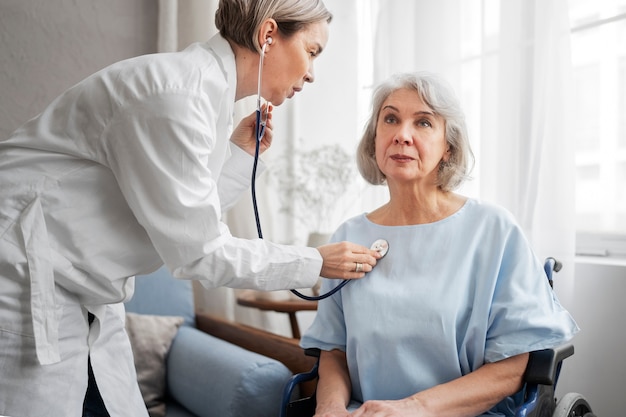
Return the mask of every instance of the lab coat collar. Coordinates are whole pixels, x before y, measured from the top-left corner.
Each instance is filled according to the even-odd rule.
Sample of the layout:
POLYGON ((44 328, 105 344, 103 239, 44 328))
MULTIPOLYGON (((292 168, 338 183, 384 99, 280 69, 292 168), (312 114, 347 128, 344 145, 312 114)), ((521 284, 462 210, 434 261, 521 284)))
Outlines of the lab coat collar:
POLYGON ((234 103, 235 101, 237 78, 235 54, 227 40, 218 33, 208 40, 205 45, 215 56, 221 67, 228 84, 230 97, 229 98, 229 103, 234 103))

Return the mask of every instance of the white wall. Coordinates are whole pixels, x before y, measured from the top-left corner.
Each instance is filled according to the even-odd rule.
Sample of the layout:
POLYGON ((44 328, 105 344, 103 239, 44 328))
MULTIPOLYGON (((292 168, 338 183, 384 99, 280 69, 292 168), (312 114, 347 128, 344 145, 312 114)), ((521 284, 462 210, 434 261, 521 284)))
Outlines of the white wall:
POLYGON ((0 138, 4 138, 24 122, 39 113, 49 102, 66 89, 90 74, 112 63, 125 58, 156 51, 157 21, 157 0, 151 0, 53 0, 1 0, 0 5, 0 138))
POLYGON ((626 361, 624 357, 624 348, 626 344, 626 326, 624 322, 626 315, 626 304, 624 300, 626 293, 626 266, 599 264, 597 259, 581 259, 576 264, 573 293, 561 296, 558 291, 558 274, 555 275, 555 287, 563 304, 571 313, 582 330, 574 339, 575 355, 564 362, 560 381, 556 388, 559 397, 566 392, 577 392, 582 394, 589 402, 597 416, 622 416, 626 407, 626 361))

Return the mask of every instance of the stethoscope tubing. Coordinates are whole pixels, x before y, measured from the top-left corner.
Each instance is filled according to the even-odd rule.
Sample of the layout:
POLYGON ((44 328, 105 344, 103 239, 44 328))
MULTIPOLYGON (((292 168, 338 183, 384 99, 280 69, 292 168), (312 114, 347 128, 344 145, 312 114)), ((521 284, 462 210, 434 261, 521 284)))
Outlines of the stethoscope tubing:
POLYGON ((331 296, 343 288, 347 284, 351 281, 345 278, 341 283, 331 290, 324 294, 317 296, 308 296, 299 292, 295 289, 289 290, 294 294, 303 299, 309 301, 317 301, 322 300, 331 296))
MULTIPOLYGON (((257 95, 257 103, 255 129, 255 137, 256 139, 254 159, 251 178, 251 190, 253 207, 258 236, 262 240, 263 236, 256 196, 256 174, 260 152, 260 144, 265 131, 265 124, 262 120, 261 101, 261 91, 262 73, 263 59, 267 43, 262 46, 262 51, 260 55, 258 76, 257 95)), ((322 300, 331 296, 337 292, 347 284, 351 280, 343 280, 338 286, 325 294, 317 296, 308 296, 299 292, 295 289, 289 290, 295 295, 307 301, 317 301, 322 300)))
MULTIPOLYGON (((259 157, 261 140, 264 133, 265 127, 261 121, 262 118, 260 106, 260 96, 257 101, 259 105, 256 111, 256 118, 255 131, 256 139, 254 160, 253 164, 251 182, 251 190, 254 214, 259 239, 263 239, 263 235, 258 208, 256 196, 256 173, 259 157)), ((301 293, 295 289, 289 290, 294 294, 302 299, 309 301, 319 301, 331 296, 343 288, 351 280, 343 280, 340 284, 328 292, 318 296, 309 296, 301 293)))
POLYGON ((252 171, 251 186, 252 199, 255 219, 257 228, 258 237, 263 240, 263 235, 259 215, 256 196, 256 174, 258 163, 260 151, 260 144, 262 137, 264 133, 264 128, 261 127, 261 111, 258 107, 256 113, 255 136, 256 136, 255 153, 252 171))

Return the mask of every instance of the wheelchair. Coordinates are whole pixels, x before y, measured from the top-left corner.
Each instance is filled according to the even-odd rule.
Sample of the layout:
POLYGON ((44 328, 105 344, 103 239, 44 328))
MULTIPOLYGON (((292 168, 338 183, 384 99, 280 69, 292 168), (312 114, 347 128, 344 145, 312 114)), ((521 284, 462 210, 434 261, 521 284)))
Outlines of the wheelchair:
MULTIPOLYGON (((554 348, 530 352, 528 364, 524 376, 524 402, 516 411, 516 417, 596 417, 586 399, 580 393, 568 393, 558 400, 555 396, 555 390, 563 361, 574 354, 574 347, 571 343, 554 348)), ((318 362, 309 372, 293 375, 284 388, 281 409, 279 417, 312 417, 315 413, 316 400, 315 393, 308 397, 293 399, 300 384, 317 379, 318 371, 318 362)), ((543 265, 549 284, 553 287, 553 272, 559 272, 563 265, 554 258, 548 257, 543 265)), ((320 350, 315 348, 305 349, 304 354, 319 358, 320 350)))

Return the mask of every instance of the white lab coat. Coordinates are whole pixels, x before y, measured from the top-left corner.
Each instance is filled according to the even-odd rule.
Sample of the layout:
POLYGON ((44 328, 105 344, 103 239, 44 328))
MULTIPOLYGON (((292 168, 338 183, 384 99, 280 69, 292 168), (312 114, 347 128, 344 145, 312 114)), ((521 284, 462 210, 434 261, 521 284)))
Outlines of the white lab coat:
POLYGON ((153 271, 164 262, 176 277, 200 280, 207 287, 222 286, 268 290, 312 287, 323 263, 317 250, 234 238, 220 220, 222 212, 249 186, 252 157, 227 141, 232 131, 236 76, 234 55, 228 43, 218 35, 206 43, 196 44, 179 53, 150 55, 123 61, 94 74, 61 95, 50 106, 0 144, 0 416, 80 416, 86 386, 88 353, 104 400, 112 417, 147 415, 137 387, 129 342, 124 331, 124 311, 122 303, 133 295, 135 275, 153 271), (89 329, 86 320, 87 310, 98 318, 89 329))

